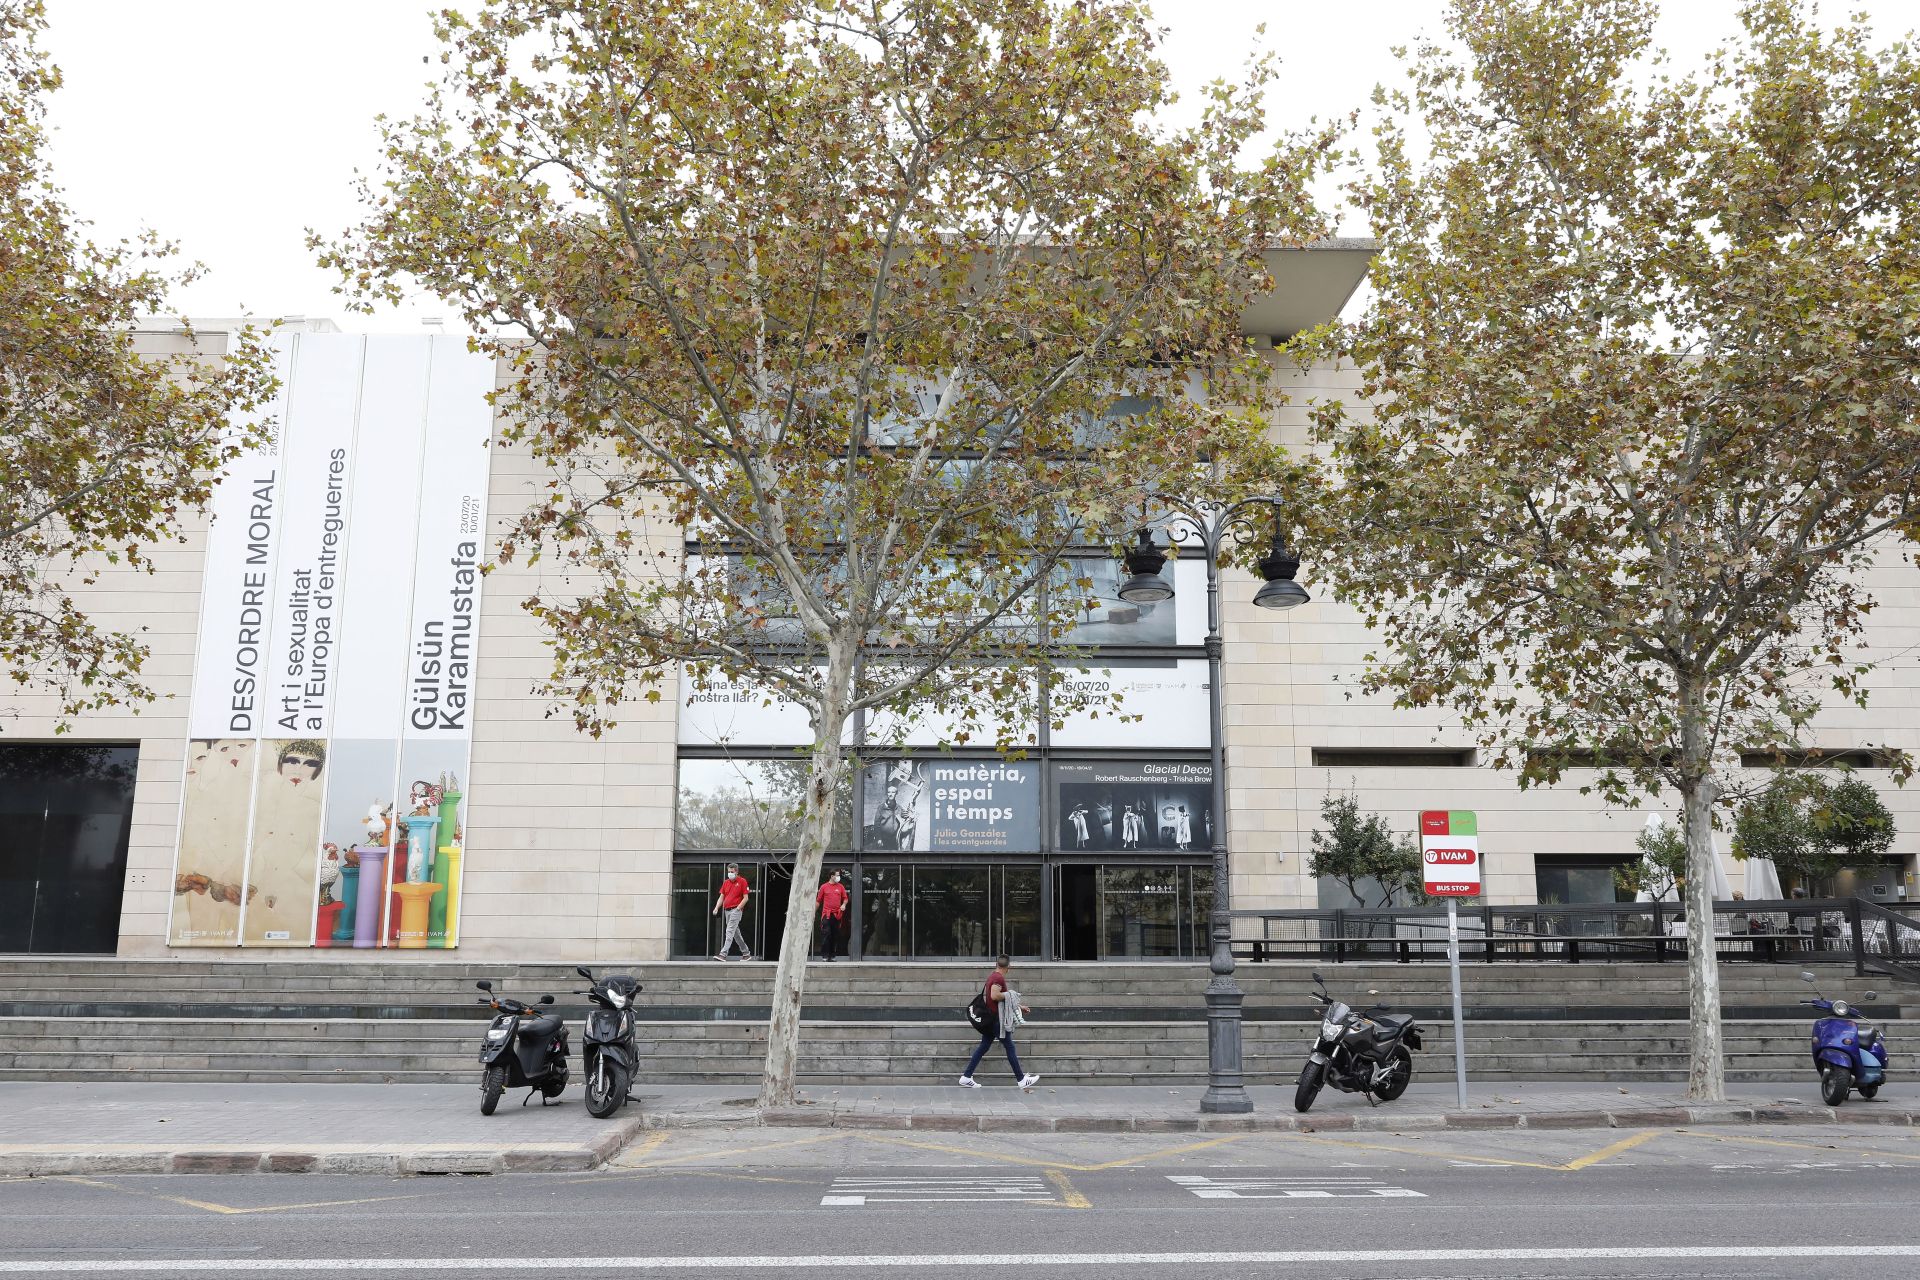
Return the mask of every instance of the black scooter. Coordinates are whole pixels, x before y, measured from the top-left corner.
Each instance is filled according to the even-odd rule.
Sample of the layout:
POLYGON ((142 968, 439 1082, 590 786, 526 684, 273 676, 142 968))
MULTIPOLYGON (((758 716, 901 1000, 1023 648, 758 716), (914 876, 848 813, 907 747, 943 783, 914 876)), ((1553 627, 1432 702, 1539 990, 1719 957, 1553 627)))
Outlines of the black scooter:
POLYGON ((612 1117, 630 1098, 628 1092, 638 1065, 634 1034, 633 1004, 642 987, 632 976, 615 975, 599 980, 584 966, 575 970, 592 984, 589 990, 572 993, 586 996, 597 1007, 588 1011, 583 1042, 583 1057, 587 1111, 597 1119, 612 1117))
POLYGON ((1311 975, 1320 989, 1310 996, 1319 1005, 1322 1021, 1313 1049, 1298 1078, 1295 1099, 1296 1112, 1308 1112, 1324 1083, 1344 1092, 1361 1092, 1372 1103, 1393 1101, 1403 1094, 1412 1077, 1411 1051, 1423 1048, 1419 1026, 1411 1015, 1388 1013, 1384 1002, 1360 1013, 1327 994, 1323 977, 1317 971, 1311 975))
POLYGON ((536 1006, 492 995, 493 983, 484 980, 476 983, 478 990, 488 993, 479 1000, 496 1011, 484 1037, 479 1059, 483 1066, 481 1089, 481 1114, 492 1115, 505 1088, 527 1088, 531 1091, 522 1101, 523 1107, 537 1090, 544 1106, 563 1092, 570 1077, 567 1060, 568 1034, 561 1016, 544 1010, 555 1001, 553 995, 542 996, 536 1006))

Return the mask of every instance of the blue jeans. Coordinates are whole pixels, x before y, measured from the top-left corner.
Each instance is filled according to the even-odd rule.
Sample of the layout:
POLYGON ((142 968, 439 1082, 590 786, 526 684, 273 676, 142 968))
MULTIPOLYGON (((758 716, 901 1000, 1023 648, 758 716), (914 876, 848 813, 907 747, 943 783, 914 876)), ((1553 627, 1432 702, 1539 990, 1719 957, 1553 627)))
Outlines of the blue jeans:
POLYGON ((1004 1045, 1009 1063, 1017 1080, 1025 1078, 1017 1056, 1011 1031, 1007 1030, 984 1035, 972 1055, 965 1072, 966 1077, 972 1077, 981 1060, 996 1038, 1004 1045))

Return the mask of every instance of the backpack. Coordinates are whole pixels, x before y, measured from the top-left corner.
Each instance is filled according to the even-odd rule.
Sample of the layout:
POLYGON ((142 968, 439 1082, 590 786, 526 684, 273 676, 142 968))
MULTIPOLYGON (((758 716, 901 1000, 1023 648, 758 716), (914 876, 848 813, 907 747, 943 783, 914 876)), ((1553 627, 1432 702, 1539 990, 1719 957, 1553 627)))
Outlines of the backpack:
POLYGON ((965 1009, 966 1020, 976 1033, 985 1036, 992 1034, 996 1028, 997 1016, 989 1007, 985 997, 984 985, 982 990, 976 993, 969 1005, 965 1009))

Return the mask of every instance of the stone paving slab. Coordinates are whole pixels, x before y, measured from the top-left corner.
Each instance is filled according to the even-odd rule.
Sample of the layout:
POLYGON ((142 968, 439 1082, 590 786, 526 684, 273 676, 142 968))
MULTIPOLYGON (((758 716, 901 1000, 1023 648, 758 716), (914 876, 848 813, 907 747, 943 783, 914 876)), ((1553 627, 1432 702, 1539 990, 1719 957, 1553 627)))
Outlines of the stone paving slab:
POLYGON ((1415 1085, 1396 1103, 1371 1106, 1361 1097, 1324 1091, 1307 1115, 1294 1112, 1292 1086, 1249 1086, 1255 1110, 1247 1115, 1204 1115, 1199 1110, 1202 1087, 1044 1085, 1026 1094, 1013 1087, 846 1086, 801 1088, 797 1106, 756 1111, 751 1090, 734 1087, 641 1087, 649 1129, 761 1124, 788 1127, 1007 1133, 1329 1132, 1336 1131, 1584 1129, 1723 1124, 1837 1123, 1920 1125, 1920 1096, 1909 1102, 1884 1096, 1871 1102, 1855 1097, 1839 1108, 1824 1106, 1812 1080, 1805 1082, 1730 1086, 1726 1104, 1690 1104, 1675 1086, 1612 1087, 1603 1085, 1502 1083, 1471 1087, 1468 1107, 1460 1108, 1452 1083, 1415 1085))
POLYGON ((631 1104, 607 1121, 588 1116, 576 1087, 554 1106, 519 1105, 520 1093, 509 1092, 492 1118, 479 1115, 477 1085, 279 1084, 182 1084, 121 1081, 72 1083, 0 1082, 0 1176, 162 1173, 357 1173, 391 1174, 591 1171, 629 1144, 646 1124, 641 1107, 631 1104))

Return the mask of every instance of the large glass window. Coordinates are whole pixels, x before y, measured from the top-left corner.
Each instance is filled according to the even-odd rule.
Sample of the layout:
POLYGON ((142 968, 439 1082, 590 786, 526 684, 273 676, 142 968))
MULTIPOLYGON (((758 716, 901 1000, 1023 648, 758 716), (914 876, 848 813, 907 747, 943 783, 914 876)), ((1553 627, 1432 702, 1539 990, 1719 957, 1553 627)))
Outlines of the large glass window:
POLYGON ((863 955, 874 957, 898 957, 902 955, 906 901, 903 889, 903 867, 896 865, 880 865, 864 864, 861 876, 861 934, 863 955))
POLYGON ((917 956, 983 957, 990 953, 989 867, 977 865, 926 865, 912 867, 914 885, 911 928, 912 953, 917 956))
MULTIPOLYGON (((792 850, 799 846, 800 810, 809 772, 806 759, 685 759, 680 760, 676 844, 681 849, 792 850)), ((832 848, 848 849, 851 826, 851 790, 843 788, 837 800, 832 848)))
POLYGON ((1129 958, 1181 955, 1181 868, 1172 866, 1118 867, 1100 867, 1099 881, 1102 952, 1106 957, 1129 958))

